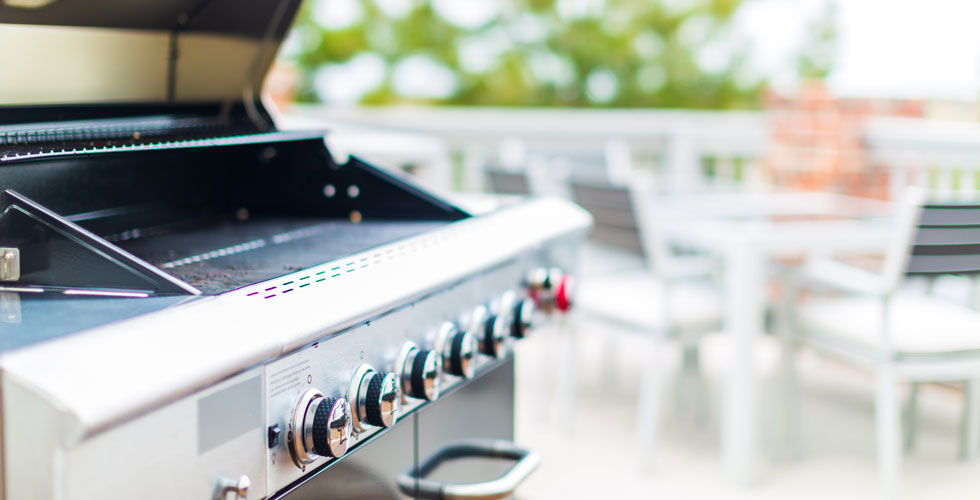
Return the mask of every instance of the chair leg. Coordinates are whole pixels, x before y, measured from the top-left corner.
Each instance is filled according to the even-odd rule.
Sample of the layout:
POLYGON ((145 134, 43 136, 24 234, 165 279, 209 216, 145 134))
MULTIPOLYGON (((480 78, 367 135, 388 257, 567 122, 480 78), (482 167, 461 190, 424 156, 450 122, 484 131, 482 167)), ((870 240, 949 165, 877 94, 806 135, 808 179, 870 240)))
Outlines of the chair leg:
POLYGON ((980 412, 980 380, 976 379, 971 379, 964 382, 964 401, 961 424, 961 439, 960 456, 961 460, 967 461, 976 459, 980 446, 980 412))
POLYGON ((701 353, 700 346, 697 342, 690 347, 692 360, 691 375, 694 381, 695 407, 695 422, 699 427, 703 428, 708 425, 708 415, 709 397, 706 379, 701 368, 701 353))
POLYGON ((777 441, 785 444, 777 451, 777 455, 782 455, 784 459, 792 462, 800 459, 802 455, 801 406, 799 375, 797 368, 797 346, 796 341, 787 335, 782 338, 781 347, 780 363, 779 400, 783 409, 783 420, 777 424, 782 434, 777 441))
POLYGON ((898 497, 902 452, 901 412, 897 378, 892 367, 886 364, 878 367, 876 371, 875 409, 877 440, 877 456, 882 495, 882 499, 893 500, 898 497))
POLYGON ((685 343, 682 347, 682 365, 676 380, 674 391, 675 406, 674 410, 684 421, 693 420, 697 425, 702 425, 705 419, 704 386, 700 371, 700 349, 697 343, 685 343))
POLYGON ((652 464, 657 447, 663 407, 664 387, 666 380, 666 373, 663 353, 666 342, 660 338, 653 339, 649 357, 644 361, 643 374, 639 386, 639 391, 636 409, 634 437, 634 455, 640 468, 645 469, 652 464))
POLYGON ((599 372, 600 379, 599 380, 601 385, 606 387, 615 388, 619 387, 619 373, 618 371, 619 365, 616 361, 617 357, 617 351, 619 347, 619 343, 618 335, 608 335, 603 341, 600 347, 599 372))
POLYGON ((783 419, 775 424, 779 433, 774 450, 776 456, 792 462, 800 459, 802 455, 801 406, 799 375, 797 367, 797 357, 799 342, 795 337, 790 322, 790 313, 792 306, 792 291, 788 289, 775 318, 775 328, 780 340, 780 361, 779 365, 780 379, 778 385, 779 397, 778 401, 783 410, 783 419), (779 447, 778 443, 784 444, 779 447))
POLYGON ((917 413, 920 383, 915 381, 911 385, 906 408, 905 433, 905 451, 910 452, 915 448, 917 433, 917 426, 918 420, 917 413))

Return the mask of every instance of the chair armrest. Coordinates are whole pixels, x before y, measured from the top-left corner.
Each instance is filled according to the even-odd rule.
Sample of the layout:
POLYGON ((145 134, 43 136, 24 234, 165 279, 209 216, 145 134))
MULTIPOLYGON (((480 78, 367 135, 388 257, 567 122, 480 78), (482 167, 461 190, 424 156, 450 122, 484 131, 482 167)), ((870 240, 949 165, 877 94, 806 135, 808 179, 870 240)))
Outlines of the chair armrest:
POLYGON ((821 258, 812 259, 805 264, 802 271, 802 284, 818 284, 853 293, 876 296, 886 296, 891 292, 880 275, 830 259, 821 258))

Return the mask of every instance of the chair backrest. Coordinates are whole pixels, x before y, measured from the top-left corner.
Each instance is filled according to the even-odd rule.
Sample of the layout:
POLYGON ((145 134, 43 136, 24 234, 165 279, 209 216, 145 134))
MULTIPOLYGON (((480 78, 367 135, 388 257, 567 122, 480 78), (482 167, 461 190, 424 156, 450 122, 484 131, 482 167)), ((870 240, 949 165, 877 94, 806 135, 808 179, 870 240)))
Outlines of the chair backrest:
POLYGON ((594 223, 590 238, 594 241, 629 250, 638 253, 643 253, 643 245, 639 232, 638 220, 628 188, 590 180, 572 179, 569 183, 571 190, 572 200, 592 214, 594 223))
POLYGON ((926 203, 921 206, 905 274, 914 275, 963 274, 980 274, 980 203, 926 203))
POLYGON ((926 201, 926 191, 918 188, 908 188, 905 193, 897 218, 898 231, 885 261, 883 269, 886 289, 894 289, 905 276, 973 275, 980 274, 980 203, 941 203, 926 201))
POLYGON ((493 193, 520 195, 531 195, 531 190, 530 183, 527 173, 522 171, 510 171, 497 168, 487 168, 486 173, 489 186, 493 193))

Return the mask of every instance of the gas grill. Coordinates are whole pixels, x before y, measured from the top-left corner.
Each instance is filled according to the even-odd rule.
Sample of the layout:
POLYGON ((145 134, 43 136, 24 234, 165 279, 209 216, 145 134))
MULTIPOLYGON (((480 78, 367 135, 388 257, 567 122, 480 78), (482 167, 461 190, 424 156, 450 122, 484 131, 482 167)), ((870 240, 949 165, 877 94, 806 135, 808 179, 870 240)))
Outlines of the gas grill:
POLYGON ((349 156, 333 156, 322 132, 280 131, 258 95, 264 76, 299 6, 299 1, 239 0, 125 2, 4 0, 0 5, 0 42, 18 41, 0 86, 0 350, 2 499, 24 499, 501 498, 534 470, 538 455, 513 443, 513 344, 531 333, 535 322, 570 308, 577 248, 591 223, 587 213, 562 200, 509 201, 478 215, 419 188, 409 180, 349 156))

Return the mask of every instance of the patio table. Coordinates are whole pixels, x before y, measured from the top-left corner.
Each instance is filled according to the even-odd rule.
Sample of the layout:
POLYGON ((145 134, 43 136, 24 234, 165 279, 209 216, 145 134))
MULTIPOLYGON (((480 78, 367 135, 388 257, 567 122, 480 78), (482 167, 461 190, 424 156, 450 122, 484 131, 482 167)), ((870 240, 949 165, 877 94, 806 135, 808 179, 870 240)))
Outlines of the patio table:
POLYGON ((756 480, 760 463, 758 450, 760 421, 759 394, 755 358, 757 344, 765 324, 767 263, 777 259, 837 254, 883 254, 892 238, 893 230, 890 205, 884 202, 824 193, 775 192, 689 195, 674 196, 657 202, 657 228, 669 243, 720 255, 723 261, 724 329, 732 343, 722 394, 721 452, 725 473, 732 482, 741 487, 751 486, 756 480))

